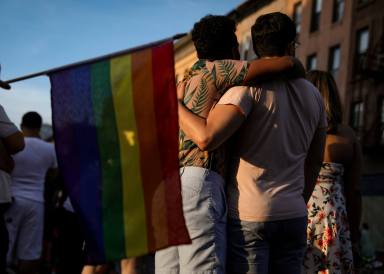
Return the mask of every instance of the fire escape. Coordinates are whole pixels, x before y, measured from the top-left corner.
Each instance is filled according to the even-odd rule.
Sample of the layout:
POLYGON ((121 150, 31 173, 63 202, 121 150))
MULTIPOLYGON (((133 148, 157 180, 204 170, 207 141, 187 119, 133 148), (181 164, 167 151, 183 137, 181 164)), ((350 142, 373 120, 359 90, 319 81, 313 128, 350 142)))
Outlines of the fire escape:
POLYGON ((373 152, 378 152, 383 150, 384 146, 383 138, 384 134, 384 126, 382 118, 380 101, 383 105, 384 91, 384 30, 382 30, 380 39, 376 41, 376 43, 369 47, 368 51, 364 55, 357 57, 353 81, 355 88, 354 97, 363 100, 365 103, 375 101, 377 106, 368 103, 365 109, 364 120, 367 122, 363 128, 357 129, 357 133, 363 143, 365 148, 373 152), (378 89, 382 86, 382 90, 378 89), (380 147, 379 151, 376 150, 380 147))

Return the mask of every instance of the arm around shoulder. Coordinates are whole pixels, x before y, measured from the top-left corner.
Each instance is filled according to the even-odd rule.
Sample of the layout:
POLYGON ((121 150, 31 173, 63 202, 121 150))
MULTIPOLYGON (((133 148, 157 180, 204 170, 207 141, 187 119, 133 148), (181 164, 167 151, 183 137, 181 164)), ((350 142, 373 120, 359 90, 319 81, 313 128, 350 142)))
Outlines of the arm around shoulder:
MULTIPOLYGON (((283 57, 265 58, 257 59, 250 62, 249 68, 244 80, 244 84, 254 83, 255 81, 268 79, 272 76, 282 73, 287 72, 292 72, 292 75, 297 70, 299 65, 298 61, 294 58, 290 56, 281 56, 283 57)), ((302 77, 305 75, 303 73, 302 77)))
POLYGON ((193 113, 180 103, 179 104, 179 123, 181 128, 190 139, 203 151, 210 151, 215 149, 227 140, 240 126, 246 117, 239 110, 237 106, 231 105, 219 105, 215 106, 206 119, 199 116, 193 113))

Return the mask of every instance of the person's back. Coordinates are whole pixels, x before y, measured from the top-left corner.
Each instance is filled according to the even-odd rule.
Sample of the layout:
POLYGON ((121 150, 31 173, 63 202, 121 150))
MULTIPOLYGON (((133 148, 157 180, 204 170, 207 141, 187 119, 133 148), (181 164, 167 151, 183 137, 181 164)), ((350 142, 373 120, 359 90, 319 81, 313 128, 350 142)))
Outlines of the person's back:
POLYGON ((13 156, 15 167, 11 174, 13 201, 5 216, 7 220, 7 227, 9 232, 10 246, 8 253, 7 263, 11 267, 15 266, 21 274, 36 273, 39 266, 39 261, 42 251, 44 215, 44 182, 47 171, 51 168, 56 168, 56 160, 55 151, 53 145, 46 143, 40 139, 39 133, 42 125, 42 118, 37 112, 28 112, 23 116, 21 126, 24 135, 25 146, 24 150, 18 153, 13 156))
POLYGON ((44 184, 45 177, 48 169, 56 167, 56 163, 55 153, 53 145, 35 137, 25 137, 25 149, 13 156, 15 163, 15 168, 11 174, 12 180, 12 191, 14 196, 30 199, 36 201, 43 202, 44 184))
MULTIPOLYGON (((250 90, 253 105, 247 119, 238 131, 233 148, 233 166, 230 173, 227 191, 229 209, 228 244, 229 269, 230 273, 269 273, 278 274, 282 273, 299 274, 301 271, 306 243, 306 234, 307 216, 306 203, 312 191, 322 162, 326 128, 327 123, 321 96, 315 87, 304 79, 286 80, 278 79, 262 83, 257 87, 250 90)), ((278 12, 260 16, 252 27, 252 36, 255 53, 262 59, 268 59, 284 55, 294 55, 296 39, 296 31, 294 23, 287 15, 278 12)))
POLYGON ((309 82, 303 79, 298 79, 289 81, 276 81, 264 83, 258 88, 253 88, 254 105, 247 119, 237 133, 234 149, 234 162, 236 166, 228 187, 229 215, 242 220, 262 222, 266 221, 281 220, 306 216, 306 206, 302 195, 304 188, 304 165, 308 150, 315 132, 323 118, 323 109, 321 96, 315 87, 309 82))

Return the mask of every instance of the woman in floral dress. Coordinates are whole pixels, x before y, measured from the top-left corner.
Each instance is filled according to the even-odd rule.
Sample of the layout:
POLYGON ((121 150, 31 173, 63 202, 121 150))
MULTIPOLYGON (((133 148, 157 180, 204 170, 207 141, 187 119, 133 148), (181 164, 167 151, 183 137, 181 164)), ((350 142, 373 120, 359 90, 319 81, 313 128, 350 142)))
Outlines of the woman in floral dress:
POLYGON ((304 272, 309 274, 322 273, 334 274, 339 273, 354 273, 352 245, 357 241, 357 237, 361 213, 361 196, 359 186, 361 167, 361 149, 352 129, 345 125, 341 125, 342 117, 342 110, 336 84, 331 74, 327 72, 313 71, 308 73, 307 77, 319 90, 323 98, 328 120, 328 129, 323 164, 319 174, 318 180, 312 195, 308 203, 307 249, 304 264, 304 272))

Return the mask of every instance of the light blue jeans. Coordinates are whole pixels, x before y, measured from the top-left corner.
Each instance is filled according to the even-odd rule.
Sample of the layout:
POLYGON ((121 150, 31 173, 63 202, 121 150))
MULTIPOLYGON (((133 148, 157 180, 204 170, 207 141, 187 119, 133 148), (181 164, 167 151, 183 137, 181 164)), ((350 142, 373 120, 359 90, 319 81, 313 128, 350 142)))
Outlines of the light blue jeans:
POLYGON ((180 170, 181 174, 182 191, 183 209, 187 227, 193 244, 167 248, 157 252, 155 258, 155 270, 156 274, 225 274, 226 248, 226 228, 227 210, 223 179, 218 173, 199 167, 185 167, 180 170))

